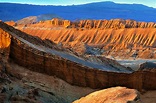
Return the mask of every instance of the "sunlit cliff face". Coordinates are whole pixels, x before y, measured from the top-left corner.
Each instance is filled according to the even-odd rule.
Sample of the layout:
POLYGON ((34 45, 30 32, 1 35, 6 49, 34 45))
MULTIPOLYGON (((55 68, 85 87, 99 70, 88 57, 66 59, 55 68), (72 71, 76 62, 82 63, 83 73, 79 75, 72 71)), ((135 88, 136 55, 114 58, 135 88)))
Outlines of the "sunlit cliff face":
POLYGON ((2 49, 9 48, 11 41, 11 36, 6 32, 0 28, 0 48, 2 49))
MULTIPOLYGON (((73 48, 76 52, 80 50, 76 49, 75 49, 76 44, 84 44, 88 45, 92 47, 100 49, 103 53, 105 55, 111 55, 115 57, 120 56, 118 57, 125 58, 131 57, 140 58, 156 58, 156 54, 154 52, 156 45, 156 24, 151 22, 150 23, 144 22, 139 22, 131 20, 123 20, 119 19, 109 20, 83 20, 75 22, 73 22, 66 20, 55 19, 57 18, 54 19, 33 24, 22 24, 14 26, 14 27, 23 31, 31 35, 40 37, 42 39, 48 39, 56 43, 62 43, 62 45, 66 47, 73 48), (126 52, 121 52, 124 50, 126 52)), ((83 55, 84 50, 82 50, 82 53, 78 52, 83 55)), ((82 48, 86 48, 87 47, 82 46, 82 48)))

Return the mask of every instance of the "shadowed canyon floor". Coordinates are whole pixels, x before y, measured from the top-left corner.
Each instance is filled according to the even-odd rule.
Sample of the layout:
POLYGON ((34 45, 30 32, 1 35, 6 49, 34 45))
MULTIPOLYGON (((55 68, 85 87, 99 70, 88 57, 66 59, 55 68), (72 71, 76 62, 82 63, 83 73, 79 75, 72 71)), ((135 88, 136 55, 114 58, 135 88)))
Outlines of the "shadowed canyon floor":
MULTIPOLYGON (((9 89, 11 88, 9 84, 4 85, 2 91, 6 94, 1 96, 8 98, 3 101, 11 100, 32 101, 36 102, 41 101, 46 103, 55 102, 63 103, 66 102, 71 102, 81 97, 98 89, 104 89, 109 87, 118 86, 125 86, 131 88, 138 89, 139 91, 148 90, 155 90, 156 84, 152 81, 156 81, 156 74, 155 69, 146 67, 147 70, 142 69, 142 70, 134 72, 131 68, 127 68, 121 65, 114 60, 109 59, 104 57, 110 55, 114 58, 122 57, 135 59, 138 58, 155 59, 155 26, 148 26, 137 28, 122 28, 124 29, 117 28, 107 29, 109 28, 101 29, 86 28, 78 27, 77 29, 74 22, 74 27, 70 27, 70 25, 65 25, 65 29, 58 19, 53 21, 61 25, 52 26, 48 33, 47 27, 43 27, 48 25, 44 22, 34 24, 20 25, 14 24, 15 27, 23 31, 29 29, 33 30, 31 32, 33 36, 26 34, 7 25, 0 21, 0 34, 1 40, 0 44, 2 57, 5 57, 4 61, 2 61, 2 67, 9 75, 6 80, 13 85, 13 89, 9 89), (130 38, 125 34, 130 31, 129 30, 133 32, 130 38), (145 32, 153 31, 150 38, 145 32), (19 90, 23 91, 24 96, 19 98, 22 94, 18 94, 19 90), (123 51, 127 50, 127 54, 130 54, 126 57, 123 51), (20 84, 22 84, 18 86, 14 85, 14 81, 20 84), (103 39, 98 41, 98 36, 103 39), (12 94, 5 95, 10 91, 12 94), (114 35, 121 35, 116 37, 114 39, 114 35), (30 94, 33 97, 26 97, 30 94), (127 42, 123 40, 127 37, 127 42), (144 57, 140 56, 143 52, 144 57), (131 43, 135 45, 128 46, 131 43), (31 72, 33 71, 39 72, 40 73, 31 72), (148 58, 150 52, 151 56, 148 58), (40 27, 34 25, 40 25, 40 27), (43 39, 43 33, 45 37, 43 39), (137 40, 133 40, 134 37, 137 40), (104 43, 100 43, 101 40, 104 43), (144 40, 147 43, 143 43, 144 40), (121 53, 118 56, 117 53, 121 53), (30 26, 34 26, 33 28, 30 26), (140 30, 141 32, 139 36, 140 30), (57 40, 55 36, 58 38, 57 40), (125 44, 121 43, 125 42, 125 44), (39 39, 42 38, 43 40, 39 39)), ((146 102, 148 97, 145 96, 145 95, 141 97, 143 97, 146 102)), ((67 21, 66 20, 67 24, 71 21, 67 21)))

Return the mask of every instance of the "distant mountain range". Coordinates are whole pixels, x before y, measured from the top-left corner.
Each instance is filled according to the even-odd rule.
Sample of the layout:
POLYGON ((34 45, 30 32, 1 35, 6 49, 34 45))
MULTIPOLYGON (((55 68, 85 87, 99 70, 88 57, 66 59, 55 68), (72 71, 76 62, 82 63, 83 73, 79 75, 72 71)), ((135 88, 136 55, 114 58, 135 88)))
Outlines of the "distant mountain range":
MULTIPOLYGON (((17 21, 23 18, 31 16, 36 16, 44 14, 53 15, 57 16, 55 17, 60 17, 66 19, 71 20, 90 19, 113 19, 117 18, 126 19, 131 19, 139 21, 154 22, 156 22, 156 8, 149 7, 141 4, 119 4, 112 2, 99 2, 95 3, 92 3, 80 5, 61 6, 54 6, 50 5, 46 6, 42 5, 34 5, 24 4, 6 3, 0 3, 0 20, 7 21, 8 21, 12 20, 17 21)), ((44 18, 48 18, 46 17, 41 17, 44 18)))
POLYGON ((31 23, 29 24, 34 23, 41 21, 50 20, 54 18, 63 19, 59 17, 59 16, 51 14, 42 14, 44 15, 35 16, 31 16, 21 19, 17 21, 16 22, 16 23, 21 24, 28 24, 31 23))

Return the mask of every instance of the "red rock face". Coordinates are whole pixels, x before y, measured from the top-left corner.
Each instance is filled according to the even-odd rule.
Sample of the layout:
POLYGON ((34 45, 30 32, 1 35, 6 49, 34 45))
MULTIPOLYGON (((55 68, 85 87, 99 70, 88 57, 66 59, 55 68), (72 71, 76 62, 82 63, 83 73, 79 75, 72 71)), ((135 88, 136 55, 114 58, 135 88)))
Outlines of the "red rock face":
MULTIPOLYGON (((68 45, 68 48, 73 48, 76 52, 80 50, 75 48, 74 44, 77 44, 84 43, 91 46, 98 47, 102 48, 104 51, 108 51, 103 53, 105 55, 111 55, 115 57, 127 58, 132 57, 133 57, 135 53, 133 52, 136 51, 137 52, 135 57, 138 58, 143 58, 147 59, 156 58, 156 54, 152 51, 155 51, 156 43, 156 24, 151 22, 150 23, 142 22, 138 22, 131 20, 122 20, 118 19, 112 20, 83 20, 75 22, 73 22, 66 20, 53 19, 53 20, 38 22, 40 23, 25 25, 19 25, 15 26, 16 28, 21 30, 31 35, 40 37, 42 39, 48 39, 56 43, 60 42, 64 45, 68 45), (122 52, 125 51, 124 53, 122 52)), ((83 54, 83 53, 78 52, 78 53, 83 54)))
POLYGON ((133 20, 127 20, 117 19, 114 19, 110 20, 81 20, 76 23, 78 24, 74 23, 72 24, 75 24, 75 27, 83 28, 87 29, 91 29, 95 28, 98 29, 96 28, 103 29, 113 29, 111 28, 115 29, 119 29, 130 28, 154 28, 156 27, 155 23, 138 22, 133 20))
POLYGON ((11 41, 11 36, 6 32, 0 28, 0 47, 1 49, 5 48, 9 48, 11 41))
MULTIPOLYGON (((146 89, 156 89, 156 83, 152 81, 156 80, 156 72, 154 71, 139 71, 131 73, 123 73, 109 72, 88 67, 66 59, 59 56, 53 55, 36 49, 31 46, 31 43, 42 45, 44 44, 43 41, 38 38, 26 35, 26 34, 11 27, 1 22, 0 21, 0 26, 2 30, 2 32, 6 31, 11 36, 10 53, 10 58, 15 62, 20 65, 24 66, 30 69, 31 70, 39 72, 58 77, 71 84, 74 85, 86 87, 97 88, 105 88, 115 86, 125 86, 130 88, 134 88, 139 90, 146 89), (20 37, 24 39, 30 43, 24 43, 16 37, 20 37)), ((3 35, 5 34, 0 34, 3 35)), ((2 42, 1 45, 3 44, 2 42)))
POLYGON ((9 21, 5 22, 5 23, 11 26, 16 26, 16 23, 13 21, 9 21))
MULTIPOLYGON (((124 20, 120 19, 104 20, 82 20, 73 22, 68 20, 64 20, 56 18, 55 18, 51 20, 41 21, 39 21, 41 22, 34 25, 45 25, 43 26, 49 25, 57 27, 63 26, 62 27, 72 28, 87 29, 116 29, 133 28, 156 28, 156 24, 152 22, 146 23, 148 22, 139 22, 132 20, 124 20)), ((24 19, 20 20, 20 24, 19 22, 18 24, 28 25, 26 24, 34 24, 33 19, 37 19, 35 17, 28 17, 30 18, 29 23, 24 19), (32 22, 31 23, 31 18, 32 18, 32 22)), ((10 23, 8 22, 7 22, 8 24, 10 23)))

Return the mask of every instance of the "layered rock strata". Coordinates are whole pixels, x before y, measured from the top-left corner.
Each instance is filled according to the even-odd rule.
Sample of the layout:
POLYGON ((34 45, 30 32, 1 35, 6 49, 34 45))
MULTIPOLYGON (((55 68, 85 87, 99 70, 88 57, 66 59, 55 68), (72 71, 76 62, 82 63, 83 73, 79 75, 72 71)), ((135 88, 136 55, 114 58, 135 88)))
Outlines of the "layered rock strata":
MULTIPOLYGON (((152 22, 138 22, 134 20, 127 20, 119 19, 103 20, 86 20, 72 21, 66 20, 55 18, 51 19, 53 20, 40 21, 40 22, 36 24, 41 24, 45 26, 46 28, 46 25, 43 24, 47 24, 47 26, 48 28, 48 24, 49 25, 57 27, 61 27, 60 26, 68 28, 72 28, 87 29, 109 29, 107 28, 112 29, 116 29, 133 28, 156 28, 156 24, 152 22)), ((22 20, 20 20, 22 23, 18 23, 17 21, 17 23, 21 25, 34 24, 33 20, 31 23, 31 18, 28 24, 23 18, 23 20, 23 22, 22 21, 22 20)))
MULTIPOLYGON (((76 52, 79 49, 75 49, 75 45, 79 43, 83 43, 89 45, 89 46, 98 48, 103 51, 103 55, 110 55, 114 57, 127 58, 131 57, 134 58, 143 58, 147 59, 156 58, 155 49, 156 51, 156 27, 155 29, 156 24, 151 22, 138 22, 131 20, 122 20, 118 19, 112 20, 81 20, 76 22, 72 22, 67 20, 54 19, 52 20, 39 22, 39 23, 23 25, 18 25, 14 26, 14 27, 23 31, 31 35, 40 37, 42 39, 48 39, 56 43, 61 43, 66 46, 64 47, 73 48, 76 52)), ((83 52, 79 54, 85 54, 83 52)))
MULTIPOLYGON (((86 66, 83 65, 59 56, 44 52, 42 48, 44 48, 42 44, 41 40, 40 40, 22 33, 21 31, 16 30, 13 28, 1 22, 0 21, 0 26, 3 33, 3 31, 8 32, 8 33, 11 37, 10 52, 10 58, 15 62, 20 65, 24 66, 30 69, 31 70, 39 72, 58 77, 71 84, 74 85, 86 87, 97 88, 104 88, 121 85, 119 86, 125 86, 131 88, 135 88, 139 90, 146 89, 156 89, 156 83, 152 82, 156 79, 156 72, 154 71, 139 71, 131 73, 123 73, 108 71, 101 70, 93 68, 86 66), (40 44, 37 47, 32 44, 33 41, 37 41, 33 43, 40 44), (29 37, 27 39, 21 37, 27 37, 25 36, 29 37)), ((7 37, 2 35, 3 39, 7 37)))

